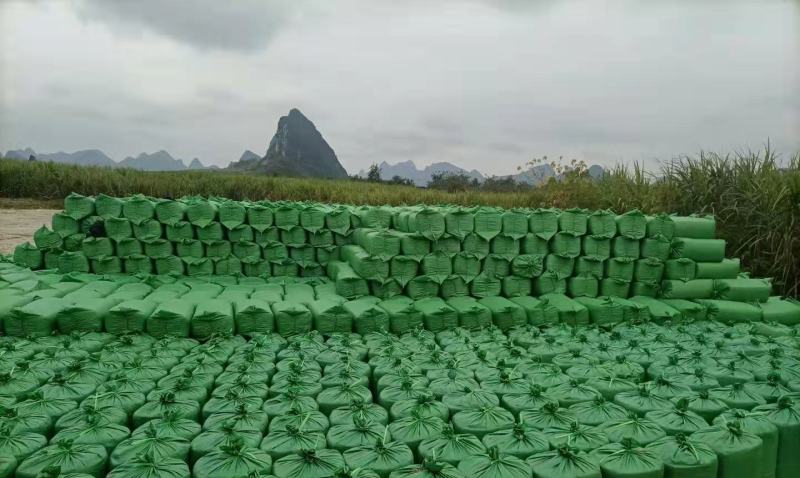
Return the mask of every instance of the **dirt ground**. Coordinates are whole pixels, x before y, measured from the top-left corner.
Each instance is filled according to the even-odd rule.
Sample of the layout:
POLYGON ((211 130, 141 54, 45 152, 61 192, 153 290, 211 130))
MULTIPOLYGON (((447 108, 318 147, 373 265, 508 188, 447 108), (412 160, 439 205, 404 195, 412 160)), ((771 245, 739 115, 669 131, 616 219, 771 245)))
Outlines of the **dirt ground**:
POLYGON ((50 225, 52 215, 59 211, 51 209, 0 209, 0 253, 12 253, 16 245, 28 241, 33 242, 33 233, 43 225, 50 225))

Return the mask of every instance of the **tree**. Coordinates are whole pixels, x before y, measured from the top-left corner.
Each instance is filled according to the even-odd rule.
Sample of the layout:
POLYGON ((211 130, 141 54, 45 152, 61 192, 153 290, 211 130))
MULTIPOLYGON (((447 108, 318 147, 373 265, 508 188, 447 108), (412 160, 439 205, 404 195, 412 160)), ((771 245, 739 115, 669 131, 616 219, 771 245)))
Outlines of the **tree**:
POLYGON ((374 163, 370 165, 367 174, 367 180, 371 182, 380 182, 381 180, 380 168, 379 168, 378 164, 374 163))

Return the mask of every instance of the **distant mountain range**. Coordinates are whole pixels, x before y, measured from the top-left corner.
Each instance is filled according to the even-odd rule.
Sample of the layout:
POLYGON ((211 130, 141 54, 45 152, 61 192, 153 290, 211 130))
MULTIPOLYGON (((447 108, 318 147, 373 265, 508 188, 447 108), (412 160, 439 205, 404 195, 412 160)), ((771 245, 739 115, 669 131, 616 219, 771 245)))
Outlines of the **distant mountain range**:
MULTIPOLYGON (((453 174, 463 174, 472 179, 477 179, 480 183, 489 178, 476 170, 469 171, 448 162, 438 162, 420 169, 410 160, 393 164, 383 162, 378 165, 383 180, 389 180, 396 176, 412 180, 416 186, 425 187, 431 180, 433 175, 438 173, 453 174)), ((496 176, 501 179, 511 177, 517 182, 534 185, 543 183, 557 175, 551 165, 545 163, 530 168, 517 174, 512 175, 496 176)), ((598 165, 592 165, 588 170, 588 174, 594 178, 601 178, 606 170, 598 165)), ((357 176, 366 177, 367 171, 361 170, 357 176)))
POLYGON ((31 147, 20 150, 9 150, 4 156, 5 158, 21 160, 28 160, 33 155, 37 161, 42 161, 87 166, 123 167, 148 171, 173 171, 211 169, 219 169, 215 166, 206 167, 196 158, 192 159, 188 166, 184 160, 174 158, 167 151, 161 150, 150 154, 142 153, 135 157, 130 156, 118 162, 112 159, 102 151, 95 149, 82 150, 71 153, 62 152, 50 153, 36 153, 31 147))

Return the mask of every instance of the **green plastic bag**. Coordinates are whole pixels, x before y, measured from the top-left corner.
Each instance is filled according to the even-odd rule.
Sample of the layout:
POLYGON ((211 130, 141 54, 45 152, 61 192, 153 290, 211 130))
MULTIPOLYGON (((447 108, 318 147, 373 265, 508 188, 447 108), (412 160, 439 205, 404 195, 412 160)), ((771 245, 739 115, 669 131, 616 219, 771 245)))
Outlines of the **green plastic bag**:
POLYGON ((487 241, 490 240, 502 231, 502 212, 496 209, 487 207, 481 207, 474 212, 474 226, 475 234, 487 241))
POLYGON ((706 444, 717 453, 718 463, 718 477, 726 478, 745 477, 757 477, 763 474, 763 464, 760 459, 761 455, 762 441, 758 436, 742 430, 740 426, 734 422, 721 427, 715 427, 694 433, 692 438, 706 444))
POLYGON ((581 248, 583 255, 603 260, 607 259, 611 257, 611 239, 606 237, 590 235, 588 236, 583 236, 581 240, 581 248))
POLYGON ((614 213, 609 210, 600 210, 590 213, 588 220, 588 234, 599 237, 612 238, 617 234, 617 226, 614 213))
POLYGON ((215 334, 228 334, 233 333, 235 326, 234 316, 232 304, 228 301, 223 299, 210 299, 198 303, 191 319, 191 336, 200 339, 205 339, 215 334))
POLYGON ((725 257, 725 248, 726 244, 725 240, 719 239, 697 239, 681 237, 672 240, 672 258, 688 258, 698 262, 721 262, 725 257))
POLYGON ((49 335, 57 328, 57 317, 62 310, 69 305, 67 300, 59 298, 42 298, 28 303, 12 309, 10 316, 4 318, 3 322, 5 333, 12 336, 21 337, 29 336, 40 337, 49 335))
POLYGON ((283 336, 288 336, 305 333, 312 330, 312 315, 308 308, 302 304, 285 301, 281 301, 272 304, 272 309, 275 319, 276 331, 283 336))
MULTIPOLYGON (((509 429, 501 430, 487 434, 483 437, 482 441, 487 449, 496 448, 503 451, 504 454, 511 455, 521 459, 524 459, 534 454, 549 450, 549 443, 547 438, 543 433, 528 427, 520 423, 516 423, 509 429)), ((474 451, 469 454, 479 454, 474 451)))
POLYGON ((470 456, 459 462, 458 470, 466 476, 477 478, 531 478, 532 475, 531 466, 524 461, 512 455, 501 454, 497 448, 491 448, 485 453, 470 456))
POLYGON ((736 258, 729 259, 727 258, 719 262, 698 262, 696 268, 696 277, 703 279, 734 279, 738 277, 741 271, 740 259, 736 258))
POLYGON ((33 237, 36 247, 42 250, 60 249, 63 241, 61 235, 56 232, 49 229, 43 224, 40 228, 35 231, 33 237))
POLYGON ((175 224, 184 220, 186 216, 187 205, 182 201, 177 201, 164 199, 158 201, 155 205, 155 213, 157 220, 163 224, 170 225, 175 224))
POLYGON ((246 204, 246 214, 247 224, 257 231, 262 232, 273 225, 273 215, 272 211, 268 206, 256 203, 257 204, 246 204))
POLYGON ((156 337, 170 336, 187 337, 190 335, 190 324, 195 308, 194 304, 184 300, 176 299, 159 304, 146 322, 147 333, 156 337))
POLYGON ((715 218, 710 215, 703 216, 697 215, 689 216, 671 216, 674 234, 675 237, 680 237, 700 239, 713 239, 716 234, 716 225, 715 218))
POLYGON ((711 299, 714 295, 714 281, 710 279, 695 279, 690 281, 670 280, 665 280, 661 282, 661 297, 671 299, 684 299, 688 300, 701 299, 711 299))
POLYGON ((52 216, 51 224, 52 230, 58 234, 63 238, 65 238, 69 236, 80 232, 80 227, 78 221, 74 218, 65 213, 57 213, 52 216))
POLYGON ((662 262, 669 259, 671 252, 671 240, 661 235, 658 236, 645 238, 641 242, 641 257, 657 259, 662 262))
POLYGON ((713 425, 719 427, 724 427, 729 423, 736 423, 743 431, 751 433, 761 438, 762 442, 759 459, 764 478, 774 478, 778 460, 779 436, 778 428, 772 423, 767 415, 759 412, 749 412, 733 409, 722 413, 713 420, 713 425))
POLYGON ((274 464, 274 473, 277 478, 326 477, 333 477, 346 465, 339 451, 323 448, 313 450, 305 449, 289 455, 277 459, 274 464))
POLYGON ((90 270, 90 263, 88 258, 81 252, 63 252, 58 258, 58 271, 63 274, 66 274, 76 272, 81 272, 88 273, 90 270))
POLYGON ((117 478, 135 478, 144 476, 170 478, 190 478, 189 466, 182 460, 168 457, 157 458, 152 455, 145 454, 136 456, 130 461, 121 464, 110 472, 106 477, 117 478))
POLYGON ((616 217, 615 218, 619 235, 632 239, 638 240, 644 238, 647 232, 647 218, 641 211, 634 209, 616 217))
POLYGON ((601 471, 600 467, 592 455, 576 452, 566 447, 560 449, 539 453, 531 456, 526 460, 533 472, 533 477, 538 478, 601 478, 601 471))
POLYGON ((619 477, 654 478, 662 477, 664 473, 664 464, 659 455, 649 448, 641 448, 631 440, 625 440, 621 443, 612 443, 600 447, 591 453, 600 466, 603 477, 615 478, 619 477))
POLYGON ((359 469, 372 470, 379 476, 383 478, 388 478, 392 471, 405 466, 414 464, 414 457, 411 450, 406 444, 399 442, 388 442, 383 439, 379 439, 376 443, 369 445, 356 447, 349 449, 343 453, 343 458, 346 465, 350 468, 355 470, 359 469))
POLYGON ((24 267, 32 269, 40 269, 43 264, 43 255, 41 250, 27 242, 15 247, 13 258, 14 262, 24 267))
POLYGON ((36 478, 41 472, 50 467, 59 466, 61 473, 86 473, 96 478, 100 478, 104 476, 107 457, 106 449, 100 445, 92 445, 76 444, 68 439, 57 444, 47 446, 35 452, 20 463, 16 471, 16 476, 20 478, 36 478))
POLYGON ((777 465, 775 474, 776 478, 788 478, 797 475, 800 470, 800 457, 797 453, 800 442, 800 407, 795 397, 785 396, 779 398, 776 403, 757 407, 752 410, 756 413, 765 413, 766 418, 778 428, 779 436, 778 444, 777 465))
POLYGON ((424 440, 420 444, 418 448, 419 454, 424 460, 429 462, 435 459, 442 462, 455 466, 463 460, 473 455, 485 453, 486 448, 481 441, 471 434, 459 434, 455 432, 451 424, 446 424, 440 436, 424 440))
POLYGON ((111 197, 101 193, 95 197, 95 213, 99 216, 105 219, 120 217, 122 213, 123 200, 115 197, 111 197))
POLYGON ((272 458, 265 450, 245 445, 242 439, 234 439, 232 444, 219 446, 219 450, 208 454, 198 459, 193 468, 192 476, 199 478, 226 478, 234 476, 265 475, 272 471, 272 458))
POLYGON ((664 465, 665 476, 677 478, 716 478, 718 465, 717 456, 714 450, 704 443, 698 440, 683 434, 668 436, 647 445, 647 449, 651 451, 663 461, 664 465))
POLYGON ((754 279, 742 277, 733 279, 717 279, 713 281, 713 285, 715 298, 741 302, 766 302, 770 297, 772 290, 772 284, 770 279, 754 279))

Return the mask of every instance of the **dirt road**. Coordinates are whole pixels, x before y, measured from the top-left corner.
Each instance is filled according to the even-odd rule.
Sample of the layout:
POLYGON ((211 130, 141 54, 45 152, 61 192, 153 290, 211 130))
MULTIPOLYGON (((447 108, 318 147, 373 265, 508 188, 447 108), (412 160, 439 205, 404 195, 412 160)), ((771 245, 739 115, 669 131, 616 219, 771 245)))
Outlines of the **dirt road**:
POLYGON ((59 211, 50 209, 0 209, 0 253, 12 253, 16 245, 28 241, 33 242, 33 233, 43 225, 50 225, 52 215, 59 211))

